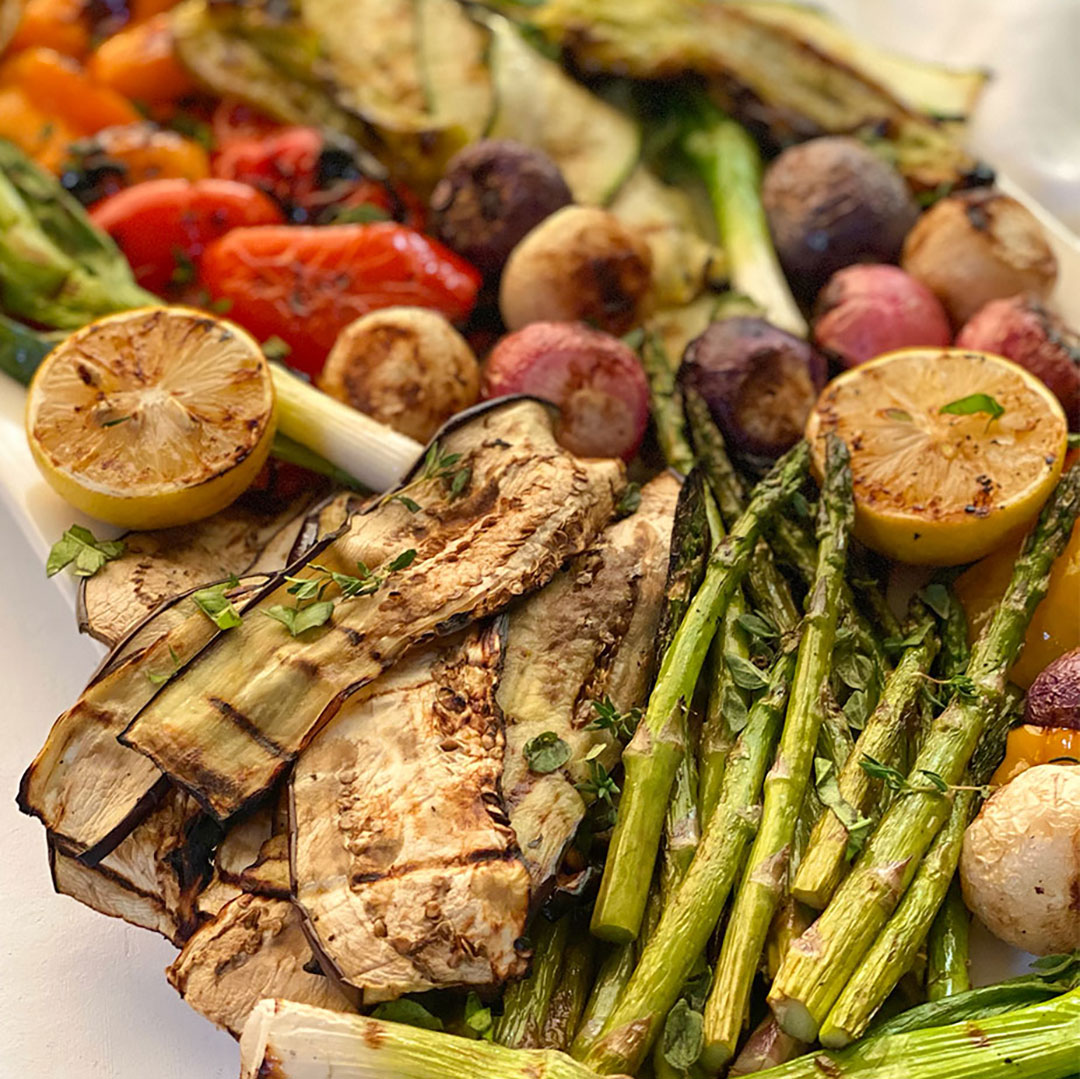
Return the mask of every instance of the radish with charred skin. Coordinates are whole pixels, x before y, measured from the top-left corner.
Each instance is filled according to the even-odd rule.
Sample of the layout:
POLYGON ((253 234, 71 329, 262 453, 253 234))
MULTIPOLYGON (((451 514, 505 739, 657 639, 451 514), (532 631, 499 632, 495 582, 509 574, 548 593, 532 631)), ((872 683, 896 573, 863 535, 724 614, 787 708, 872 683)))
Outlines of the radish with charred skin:
POLYGON ((921 217, 906 237, 900 266, 934 292, 948 312, 954 326, 959 327, 989 301, 1028 292, 1045 299, 1057 279, 1057 262, 1036 218, 1021 203, 993 189, 981 188, 962 192, 940 200, 921 217))
POLYGON ((514 248, 504 268, 500 287, 499 304, 504 322, 510 330, 517 330, 530 323, 549 321, 583 321, 619 336, 641 323, 647 312, 651 281, 651 255, 644 241, 609 212, 593 207, 567 206, 546 218, 514 248))
POLYGON ((1072 952, 1080 947, 1080 922, 1075 901, 1080 892, 1080 767, 1068 764, 1042 764, 1024 772, 990 797, 966 833, 959 867, 965 902, 997 937, 1015 946, 1040 955, 1072 952))
POLYGON ((1072 430, 1080 430, 1080 336, 1057 315, 1049 311, 1033 295, 1018 295, 989 302, 975 313, 961 329, 955 341, 958 347, 995 353, 1014 361, 1042 380, 1060 400, 1072 430))
POLYGON ((620 457, 630 461, 641 443, 649 416, 647 380, 635 352, 623 341, 579 323, 535 322, 501 340, 487 359, 484 375, 483 398, 491 398, 524 392, 555 403, 561 410, 556 430, 558 441, 573 453, 586 457, 620 457))
POLYGON ((826 381, 826 360, 813 346, 757 317, 733 317, 714 322, 687 347, 679 373, 680 382, 702 394, 727 443, 737 450, 777 458, 801 438, 808 415, 826 381))
POLYGON ((480 367, 467 342, 440 313, 419 307, 394 307, 366 314, 345 327, 339 334, 317 381, 324 392, 425 444, 446 420, 479 399, 480 367))
POLYGON ((469 145, 451 159, 430 200, 433 232, 442 242, 475 265, 489 281, 497 279, 514 246, 546 217, 574 201, 572 194, 558 166, 543 152, 506 139, 488 139, 469 145))
POLYGON ((817 297, 818 316, 813 327, 814 339, 820 348, 834 356, 846 367, 852 367, 885 353, 906 347, 925 346, 947 347, 951 342, 951 330, 947 315, 937 298, 923 285, 898 267, 887 264, 860 264, 847 267, 837 272, 817 297))

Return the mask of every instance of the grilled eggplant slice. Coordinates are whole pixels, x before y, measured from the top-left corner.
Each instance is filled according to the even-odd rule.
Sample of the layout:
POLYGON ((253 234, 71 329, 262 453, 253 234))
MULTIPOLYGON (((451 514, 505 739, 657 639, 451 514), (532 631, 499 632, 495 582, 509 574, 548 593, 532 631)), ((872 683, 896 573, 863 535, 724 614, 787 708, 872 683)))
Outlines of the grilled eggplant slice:
POLYGON ((339 600, 325 623, 295 638, 266 612, 276 606, 295 607, 296 597, 286 579, 245 609, 242 625, 218 635, 131 723, 121 738, 195 793, 220 820, 230 817, 267 791, 313 735, 354 692, 375 679, 415 643, 459 629, 547 582, 565 560, 586 547, 609 518, 625 481, 621 463, 613 460, 578 460, 556 444, 549 408, 533 400, 519 400, 476 412, 433 445, 427 472, 437 472, 436 458, 453 461, 441 474, 412 480, 405 500, 390 498, 355 516, 340 536, 309 554, 306 567, 292 566, 290 575, 358 574, 358 564, 387 575, 385 584, 372 594, 339 600))
POLYGON ((494 692, 502 653, 498 623, 485 629, 473 629, 444 647, 417 650, 366 690, 352 698, 298 759, 291 781, 291 862, 297 902, 304 912, 318 948, 346 982, 360 990, 368 1003, 434 987, 496 984, 525 972, 527 957, 514 946, 524 931, 530 882, 504 814, 498 786, 503 769, 504 738, 494 692))
POLYGON ((264 547, 276 539, 284 543, 281 560, 268 568, 276 571, 286 564, 285 556, 293 542, 290 525, 298 532, 307 512, 321 492, 316 491, 282 503, 271 504, 248 498, 196 524, 162 530, 130 533, 124 536, 125 552, 91 578, 84 578, 79 590, 78 617, 80 629, 111 647, 117 644, 134 624, 138 623, 167 599, 233 575, 244 575, 255 565, 264 547))
POLYGON ((504 667, 497 698, 505 717, 507 749, 502 788, 510 819, 538 898, 542 898, 552 883, 566 847, 584 816, 586 805, 575 784, 587 779, 586 755, 599 748, 599 761, 609 769, 619 760, 620 746, 610 731, 587 728, 596 715, 591 703, 609 697, 620 712, 644 704, 650 684, 679 480, 665 472, 645 486, 637 513, 608 527, 592 547, 572 560, 545 588, 511 612, 504 667), (550 730, 570 745, 570 764, 544 775, 531 772, 523 750, 530 740, 550 730))
POLYGON ((303 928, 301 916, 290 901, 243 894, 224 906, 217 918, 198 929, 166 972, 168 979, 190 1006, 238 1038, 252 1008, 264 997, 275 997, 337 1011, 356 1011, 344 990, 318 967, 303 928))
POLYGON ((199 923, 197 900, 210 875, 210 853, 220 831, 188 793, 172 788, 155 811, 94 868, 65 853, 63 847, 50 836, 50 859, 55 889, 103 913, 158 932, 180 947, 199 923))
POLYGON ((258 860, 263 845, 271 836, 273 821, 272 807, 264 806, 232 823, 227 830, 214 855, 213 876, 198 897, 198 911, 201 916, 213 918, 220 912, 226 903, 239 896, 244 890, 240 885, 243 872, 258 860))
POLYGON ((288 898, 292 893, 292 886, 289 859, 289 841, 286 833, 272 835, 262 846, 255 861, 240 874, 238 884, 243 891, 254 894, 282 898, 288 898))
POLYGON ((216 626, 186 596, 160 609, 118 647, 119 658, 108 660, 73 707, 56 720, 42 749, 23 776, 17 801, 23 812, 39 817, 63 852, 94 864, 113 849, 163 797, 169 785, 153 761, 117 742, 117 736, 171 675, 215 636, 216 626))

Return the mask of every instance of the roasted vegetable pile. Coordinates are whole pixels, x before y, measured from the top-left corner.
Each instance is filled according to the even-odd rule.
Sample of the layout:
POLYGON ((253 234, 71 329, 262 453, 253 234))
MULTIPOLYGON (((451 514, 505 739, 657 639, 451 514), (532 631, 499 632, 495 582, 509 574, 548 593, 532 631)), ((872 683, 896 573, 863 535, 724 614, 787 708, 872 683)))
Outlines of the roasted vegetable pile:
POLYGON ((80 577, 79 624, 112 651, 23 775, 18 805, 44 824, 56 891, 163 935, 180 949, 166 976, 188 1004, 240 1039, 243 1076, 704 1078, 729 1075, 1061 1079, 1076 1075, 1080 980, 1074 897, 1078 884, 1080 465, 1069 453, 1080 395, 1075 336, 1052 306, 1057 262, 1038 221, 963 149, 962 130, 983 76, 916 64, 868 47, 810 9, 753 1, 182 0, 51 25, 60 0, 28 0, 0 75, 0 367, 31 388, 26 434, 43 474, 75 506, 136 531, 111 539, 74 524, 55 545, 46 571, 80 577), (973 990, 968 972, 969 907, 1002 937, 1044 955, 1025 978, 973 990), (236 404, 258 396, 257 424, 236 404), (24 124, 45 109, 53 131, 24 124))

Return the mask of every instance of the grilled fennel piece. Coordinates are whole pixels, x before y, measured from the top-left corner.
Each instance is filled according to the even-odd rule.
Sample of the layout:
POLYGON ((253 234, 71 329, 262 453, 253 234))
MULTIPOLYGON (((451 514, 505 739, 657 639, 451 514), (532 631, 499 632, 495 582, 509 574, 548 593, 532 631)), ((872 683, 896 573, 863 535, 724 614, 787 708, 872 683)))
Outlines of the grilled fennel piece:
POLYGON ((299 757, 290 784, 290 858, 297 902, 306 917, 313 942, 346 983, 359 989, 368 1003, 438 986, 495 984, 525 972, 528 955, 514 947, 524 931, 529 899, 529 875, 517 857, 517 843, 503 811, 499 790, 505 739, 494 693, 503 649, 500 623, 473 629, 443 646, 417 650, 365 690, 353 696, 299 757))
MULTIPOLYGON (((130 633, 103 665, 76 703, 56 720, 40 752, 22 777, 18 797, 19 809, 42 820, 57 848, 92 865, 114 849, 162 798, 170 785, 153 762, 117 742, 117 737, 162 683, 212 639, 217 629, 186 595, 166 604, 130 633)), ((248 594, 252 582, 242 582, 230 595, 248 594)))
POLYGON ((175 788, 169 790, 160 805, 97 866, 88 866, 64 852, 61 846, 50 836, 49 849, 54 887, 97 911, 158 932, 180 947, 199 924, 197 900, 210 874, 210 853, 219 831, 192 796, 175 788))
POLYGON ((125 552, 92 577, 83 579, 79 587, 78 616, 80 630, 112 647, 120 641, 128 630, 169 598, 229 577, 247 573, 261 560, 262 550, 272 543, 282 554, 268 568, 275 571, 287 563, 287 553, 308 512, 318 491, 270 506, 243 499, 205 520, 175 528, 125 534, 125 552))
POLYGON ((942 184, 962 184, 971 178, 977 165, 947 127, 905 105, 882 84, 840 59, 832 58, 778 22, 757 18, 748 7, 711 0, 550 0, 538 6, 495 5, 532 23, 550 40, 567 48, 577 65, 586 71, 660 80, 692 74, 702 76, 718 103, 745 118, 766 122, 779 142, 829 133, 884 132, 896 165, 915 188, 931 190, 942 184))
POLYGON ((375 679, 414 644, 457 629, 504 606, 515 597, 545 584, 567 559, 587 546, 611 515, 623 484, 623 468, 617 460, 579 461, 556 444, 549 409, 536 401, 524 400, 501 404, 474 414, 439 440, 439 453, 460 455, 453 467, 468 480, 459 493, 442 477, 418 478, 409 485, 408 505, 389 497, 353 518, 341 535, 309 554, 306 567, 292 566, 292 575, 320 575, 311 565, 354 576, 360 563, 384 574, 401 556, 416 552, 375 593, 339 599, 326 623, 296 638, 263 612, 274 605, 296 605, 285 579, 245 607, 242 625, 221 634, 170 681, 129 725, 121 740, 151 758, 161 769, 197 794, 218 818, 228 818, 267 791, 313 735, 353 693, 375 679))
POLYGON ((325 975, 313 958, 311 946, 305 934, 299 912, 290 901, 243 894, 226 905, 214 920, 205 924, 192 936, 166 973, 169 981, 191 1007, 238 1038, 250 1011, 264 997, 275 997, 336 1011, 355 1011, 349 996, 334 979, 325 975))
POLYGON ((609 697, 620 713, 644 705, 653 672, 655 639, 663 594, 672 522, 680 482, 666 473, 644 486, 638 512, 607 527, 592 547, 572 560, 547 586, 511 612, 504 665, 497 696, 506 721, 506 760, 501 791, 538 899, 552 883, 565 850, 587 809, 576 785, 588 777, 585 755, 599 748, 599 763, 609 770, 619 761, 620 745, 610 730, 587 729, 596 716, 591 703, 609 697), (571 746, 567 765, 547 774, 532 773, 523 753, 527 742, 550 730, 571 746))

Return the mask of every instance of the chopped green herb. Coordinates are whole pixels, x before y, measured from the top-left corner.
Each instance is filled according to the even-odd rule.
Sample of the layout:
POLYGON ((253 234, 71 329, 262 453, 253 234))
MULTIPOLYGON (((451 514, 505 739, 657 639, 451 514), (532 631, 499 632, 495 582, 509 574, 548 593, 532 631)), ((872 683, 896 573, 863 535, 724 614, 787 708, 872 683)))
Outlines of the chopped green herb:
POLYGON ((476 992, 470 992, 466 999, 464 1010, 464 1021, 467 1030, 477 1038, 489 1041, 493 1040, 494 1023, 491 1009, 483 1004, 476 992))
POLYGON ((814 762, 816 789, 822 804, 832 811, 844 826, 848 834, 846 857, 850 860, 861 850, 873 826, 873 822, 870 818, 862 816, 843 798, 833 763, 825 758, 816 758, 814 762))
POLYGON ((421 509, 420 505, 410 498, 402 494, 394 495, 390 500, 391 502, 396 501, 403 505, 410 513, 416 513, 421 509))
POLYGON ((530 771, 539 774, 549 774, 559 769, 569 761, 571 754, 571 747, 553 731, 546 731, 526 743, 523 749, 523 754, 530 771))
POLYGON ((127 414, 101 423, 102 428, 109 428, 127 422, 134 418, 133 414, 127 414))
POLYGON ((586 730, 610 730, 619 741, 628 741, 633 735, 641 718, 642 712, 640 708, 634 706, 624 713, 619 711, 608 695, 601 700, 592 700, 591 706, 595 714, 595 718, 588 723, 586 730))
POLYGON ((329 224, 346 224, 355 223, 364 224, 390 220, 391 216, 385 209, 372 203, 362 203, 354 206, 343 206, 332 209, 324 218, 319 218, 329 224))
POLYGON ((371 1014, 374 1019, 399 1023, 427 1030, 441 1031, 445 1028, 443 1022, 416 1001, 406 998, 401 998, 396 1000, 380 1003, 371 1014))
POLYGON ((911 414, 902 409, 891 407, 883 410, 883 417, 900 422, 913 422, 913 418, 911 414))
POLYGON ((232 602, 226 594, 226 584, 219 584, 193 592, 191 597, 196 606, 222 630, 227 630, 239 626, 242 621, 241 617, 232 602))
POLYGON ((167 681, 181 666, 181 660, 179 655, 171 644, 170 644, 168 649, 173 666, 169 672, 165 673, 161 673, 147 672, 146 676, 149 682, 153 685, 160 685, 167 681))
POLYGON ((417 551, 410 548, 398 555, 395 559, 391 561, 388 568, 392 572, 396 572, 406 568, 414 562, 417 556, 417 551))
POLYGON ((995 398, 985 393, 975 393, 953 401, 941 407, 939 412, 943 414, 962 415, 987 414, 992 422, 1004 415, 1005 410, 995 398))
POLYGON ((121 541, 97 540, 89 529, 73 524, 52 547, 46 563, 46 573, 49 578, 68 566, 75 577, 90 577, 100 571, 106 563, 123 555, 126 545, 121 541))
POLYGON ((577 789, 584 794, 593 796, 598 802, 605 803, 610 807, 614 807, 614 799, 620 792, 620 787, 611 776, 601 762, 590 756, 585 759, 589 769, 589 778, 585 781, 576 785, 577 789))
POLYGON ((192 260, 185 250, 175 245, 172 250, 174 266, 169 283, 180 286, 190 284, 195 280, 196 272, 195 266, 192 260))
POLYGON ((314 628, 324 625, 331 617, 334 607, 334 602, 326 600, 322 600, 313 603, 306 607, 277 605, 271 607, 264 612, 266 616, 278 621, 285 626, 293 637, 297 637, 314 628))
POLYGON ((727 651, 724 655, 725 662, 735 685, 743 689, 753 691, 765 688, 768 683, 768 679, 760 669, 744 657, 733 651, 727 651))
POLYGON ((632 515, 637 512, 641 504, 641 490, 640 485, 634 482, 629 482, 625 488, 615 508, 615 519, 621 519, 632 515))
POLYGON ((663 1029, 661 1047, 663 1058, 671 1068, 683 1073, 693 1067, 697 1061, 704 1045, 704 1019, 701 1013, 693 1009, 685 999, 681 999, 669 1010, 663 1029))
POLYGON ((769 640, 778 638, 779 634, 774 625, 761 614, 748 612, 740 615, 736 618, 736 622, 750 637, 769 640))
POLYGON ((291 346, 278 336, 274 335, 262 342, 261 349, 268 360, 275 361, 281 361, 287 358, 291 354, 292 350, 291 346))

